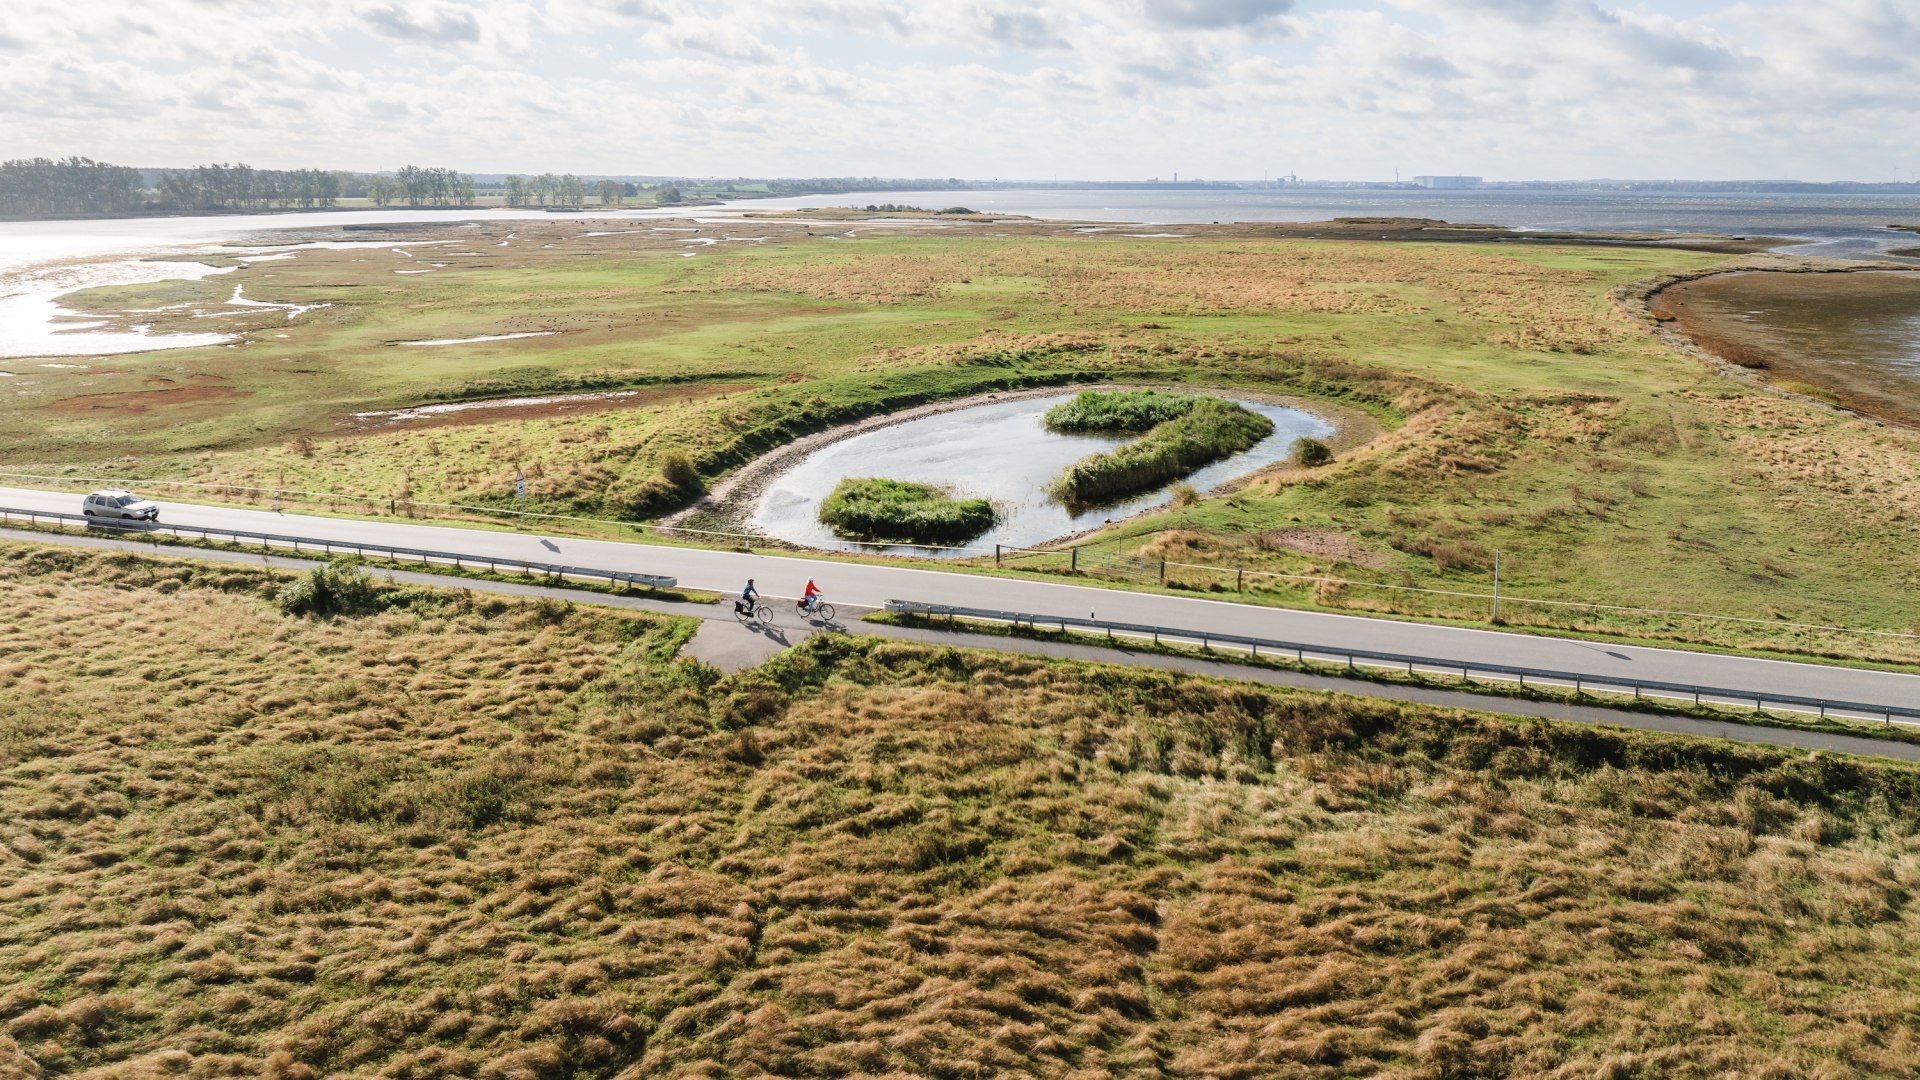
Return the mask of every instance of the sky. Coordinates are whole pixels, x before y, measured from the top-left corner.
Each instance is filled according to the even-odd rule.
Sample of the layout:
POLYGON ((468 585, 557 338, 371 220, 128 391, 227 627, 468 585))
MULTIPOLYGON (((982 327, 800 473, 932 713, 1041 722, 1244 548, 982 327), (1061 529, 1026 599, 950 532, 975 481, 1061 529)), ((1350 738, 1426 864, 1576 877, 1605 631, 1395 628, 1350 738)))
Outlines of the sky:
POLYGON ((77 155, 148 167, 244 161, 257 167, 387 169, 410 163, 484 172, 545 171, 616 175, 957 177, 968 179, 1381 179, 1427 173, 1469 173, 1495 179, 1920 179, 1920 0, 1594 2, 1590 0, 284 0, 0 0, 0 158, 77 155))

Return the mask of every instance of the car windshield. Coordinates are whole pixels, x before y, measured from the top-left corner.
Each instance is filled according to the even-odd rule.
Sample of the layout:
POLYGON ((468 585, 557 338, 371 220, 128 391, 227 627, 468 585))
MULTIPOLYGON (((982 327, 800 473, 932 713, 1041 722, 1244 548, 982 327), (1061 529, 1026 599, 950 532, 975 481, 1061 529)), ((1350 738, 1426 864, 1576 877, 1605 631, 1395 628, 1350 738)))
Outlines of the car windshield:
POLYGON ((112 500, 114 505, 121 507, 131 506, 138 501, 136 497, 131 495, 124 495, 112 500))

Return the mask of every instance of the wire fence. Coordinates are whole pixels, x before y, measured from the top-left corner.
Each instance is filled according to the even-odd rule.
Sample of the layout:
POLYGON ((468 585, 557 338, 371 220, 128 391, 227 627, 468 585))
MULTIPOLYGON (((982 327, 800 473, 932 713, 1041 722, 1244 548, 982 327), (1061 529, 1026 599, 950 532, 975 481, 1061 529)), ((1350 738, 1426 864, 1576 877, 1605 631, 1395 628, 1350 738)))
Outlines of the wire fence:
POLYGON ((1477 611, 1423 612, 1497 624, 1525 624, 1526 618, 1514 618, 1512 608, 1668 621, 1681 620, 1743 628, 1798 640, 1796 644, 1812 647, 1814 635, 1837 635, 1920 647, 1920 632, 1848 627, 1830 623, 1751 617, 1597 602, 1533 598, 1500 591, 1444 589, 1349 578, 1131 556, 1087 545, 1065 548, 996 547, 995 564, 1042 571, 1101 576, 1142 583, 1219 589, 1240 592, 1277 585, 1306 589, 1317 607, 1333 610, 1354 609, 1324 602, 1324 594, 1351 589, 1414 597, 1430 597, 1469 604, 1477 611))

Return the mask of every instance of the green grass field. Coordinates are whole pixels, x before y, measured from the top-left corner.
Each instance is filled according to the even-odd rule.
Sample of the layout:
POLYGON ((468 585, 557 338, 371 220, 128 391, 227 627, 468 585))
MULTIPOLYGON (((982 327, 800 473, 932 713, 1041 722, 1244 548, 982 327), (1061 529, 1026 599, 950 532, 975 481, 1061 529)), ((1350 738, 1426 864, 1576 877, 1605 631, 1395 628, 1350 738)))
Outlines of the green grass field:
POLYGON ((1911 813, 1920 771, 1891 763, 1440 711, 1156 673, 820 635, 761 669, 731 677, 668 659, 691 630, 687 621, 378 585, 363 614, 313 620, 275 607, 287 579, 264 570, 8 544, 0 562, 0 1074, 80 1077, 1197 1076, 1900 1076, 1911 1072, 1920 995, 1920 842, 1911 813))
MULTIPOLYGON (((1233 492, 1113 528, 1095 543, 1181 562, 1484 593, 1498 549, 1506 594, 1913 633, 1920 571, 1920 444, 1911 432, 1868 425, 1730 382, 1666 347, 1614 308, 1609 292, 1634 281, 1711 266, 1724 256, 1662 249, 1280 240, 1226 227, 1177 241, 1081 236, 1040 224, 960 222, 883 233, 825 219, 805 226, 765 222, 590 237, 590 222, 502 222, 359 250, 312 251, 200 282, 98 292, 75 302, 102 309, 223 300, 238 283, 250 298, 333 304, 289 322, 273 311, 220 320, 247 333, 243 345, 113 357, 86 371, 38 370, 8 381, 11 408, 0 414, 0 466, 75 476, 159 477, 496 506, 511 506, 516 465, 526 471, 530 509, 611 517, 652 516, 685 504, 689 488, 664 481, 662 463, 683 453, 709 481, 798 436, 906 405, 1010 388, 1108 380, 1295 395, 1369 413, 1385 432, 1318 468, 1277 468, 1233 492), (572 388, 624 396, 403 421, 354 420, 354 414, 479 395, 572 388), (551 331, 549 336, 445 347, 399 346, 392 341, 551 331)), ((1573 615, 1513 604, 1501 613, 1511 621, 1602 629, 1660 639, 1915 660, 1912 641, 1607 614, 1573 615)), ((1255 577, 1254 600, 1482 619, 1484 603, 1349 587, 1294 586, 1255 577)), ((1175 586, 1214 589, 1236 577, 1175 569, 1175 586)), ((125 316, 205 329, 185 314, 125 316)))

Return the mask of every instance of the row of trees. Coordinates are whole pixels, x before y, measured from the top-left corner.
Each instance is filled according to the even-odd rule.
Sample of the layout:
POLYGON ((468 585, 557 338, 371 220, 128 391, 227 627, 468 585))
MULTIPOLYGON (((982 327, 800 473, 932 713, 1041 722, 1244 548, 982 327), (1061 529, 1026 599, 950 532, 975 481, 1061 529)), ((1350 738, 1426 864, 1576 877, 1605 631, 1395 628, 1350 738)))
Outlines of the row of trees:
POLYGON ((58 160, 38 158, 0 162, 0 217, 113 216, 146 213, 242 211, 334 207, 341 198, 367 198, 377 206, 469 206, 475 199, 472 176, 452 169, 407 166, 391 174, 362 174, 315 169, 283 170, 256 169, 245 164, 212 164, 186 169, 148 171, 112 165, 80 157, 58 160))
POLYGON ((115 166, 82 157, 71 157, 57 161, 45 158, 11 160, 0 163, 0 214, 23 217, 50 217, 96 214, 124 214, 139 211, 145 199, 139 170, 115 166))
MULTIPOLYGON (((499 189, 507 206, 538 206, 583 207, 589 193, 596 195, 601 207, 618 207, 624 205, 625 200, 640 193, 639 187, 634 183, 608 179, 600 180, 590 189, 585 181, 573 174, 556 175, 551 173, 534 176, 508 175, 503 178, 499 189)), ((681 201, 679 192, 670 186, 663 186, 656 191, 656 201, 664 203, 681 201)))
POLYGON ((379 206, 384 206, 403 200, 410 206, 471 206, 475 198, 473 176, 452 169, 419 167, 407 165, 391 175, 379 174, 369 178, 366 197, 379 206))
POLYGON ((314 169, 286 170, 255 169, 248 165, 221 163, 180 170, 162 170, 154 182, 155 209, 196 211, 249 210, 332 207, 341 195, 342 177, 331 171, 314 169))
MULTIPOLYGON (((508 175, 504 179, 502 189, 507 206, 552 205, 567 207, 583 207, 587 194, 587 186, 579 177, 571 173, 560 175, 546 173, 535 176, 508 175)), ((603 197, 608 183, 604 181, 600 186, 603 197)), ((624 185, 619 185, 624 196, 624 185)))

